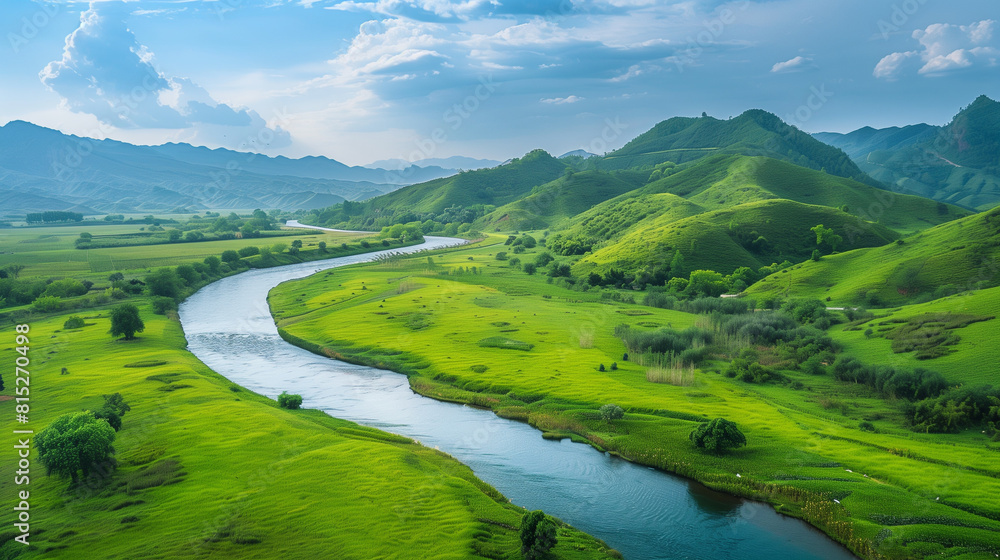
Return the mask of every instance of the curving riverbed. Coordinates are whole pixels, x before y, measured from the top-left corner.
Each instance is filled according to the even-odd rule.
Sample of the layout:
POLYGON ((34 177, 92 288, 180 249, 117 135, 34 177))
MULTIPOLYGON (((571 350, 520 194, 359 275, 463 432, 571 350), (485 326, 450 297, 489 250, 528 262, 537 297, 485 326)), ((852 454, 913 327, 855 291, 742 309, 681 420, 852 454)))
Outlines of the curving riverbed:
MULTIPOLYGON (((721 494, 696 483, 605 455, 586 445, 542 439, 538 431, 522 423, 499 418, 491 412, 425 398, 410 391, 405 375, 326 359, 280 340, 266 301, 268 291, 280 283, 334 267, 368 261, 385 251, 241 273, 206 286, 181 305, 179 313, 191 351, 211 368, 240 385, 273 398, 285 390, 303 395, 305 407, 321 409, 331 415, 406 436, 451 454, 521 507, 543 510, 607 542, 631 560, 678 559, 787 560, 854 559, 853 555, 804 522, 776 514, 769 506, 721 494)), ((461 240, 428 236, 424 244, 391 251, 410 252, 453 245, 461 240)))

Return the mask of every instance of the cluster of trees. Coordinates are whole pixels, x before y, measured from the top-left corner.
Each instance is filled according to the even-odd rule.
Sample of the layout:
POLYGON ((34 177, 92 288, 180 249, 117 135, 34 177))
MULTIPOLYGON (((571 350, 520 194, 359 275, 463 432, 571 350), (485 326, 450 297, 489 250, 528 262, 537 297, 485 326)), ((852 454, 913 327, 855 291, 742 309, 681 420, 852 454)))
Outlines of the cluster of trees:
POLYGON ((378 207, 374 201, 355 202, 347 201, 336 205, 303 213, 300 219, 310 223, 346 229, 377 230, 398 225, 418 224, 423 235, 435 234, 452 235, 468 232, 476 220, 494 210, 495 206, 487 204, 473 204, 466 206, 455 204, 439 212, 417 212, 407 209, 392 210, 378 207))
POLYGON ((912 400, 925 399, 937 397, 948 388, 948 383, 940 373, 922 368, 910 369, 886 365, 869 365, 854 357, 842 355, 833 363, 833 373, 836 379, 843 381, 864 384, 874 389, 884 396, 912 400))
POLYGON ((26 217, 26 222, 30 224, 33 223, 45 223, 68 222, 79 222, 83 220, 83 214, 79 213, 64 211, 46 211, 39 213, 28 213, 26 217))
POLYGON ((914 430, 926 432, 956 432, 966 427, 979 426, 988 429, 994 440, 1000 439, 1000 388, 989 385, 957 387, 934 398, 929 398, 906 406, 906 411, 914 430))

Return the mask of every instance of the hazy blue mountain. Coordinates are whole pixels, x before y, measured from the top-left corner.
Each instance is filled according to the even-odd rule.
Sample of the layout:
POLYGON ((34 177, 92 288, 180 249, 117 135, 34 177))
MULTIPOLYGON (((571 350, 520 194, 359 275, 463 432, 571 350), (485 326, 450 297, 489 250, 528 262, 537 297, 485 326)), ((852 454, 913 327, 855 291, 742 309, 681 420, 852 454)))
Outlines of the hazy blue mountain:
POLYGON ((922 123, 915 125, 877 129, 867 126, 846 134, 825 132, 815 133, 813 137, 829 145, 839 148, 855 161, 866 159, 869 153, 874 151, 891 150, 898 150, 932 139, 940 128, 922 123))
POLYGON ((582 149, 577 149, 565 153, 558 157, 558 159, 563 159, 569 157, 580 157, 586 159, 593 157, 597 157, 599 155, 587 151, 582 149))
POLYGON ((399 158, 380 160, 367 164, 363 167, 373 169, 402 170, 412 165, 423 169, 438 168, 455 172, 459 170, 472 170, 498 166, 501 162, 497 160, 487 159, 480 159, 462 156, 452 156, 445 158, 428 158, 411 162, 399 158))
POLYGON ((977 210, 985 210, 1000 204, 1000 104, 984 95, 959 112, 948 125, 939 127, 924 124, 878 130, 867 127, 847 134, 819 133, 814 137, 846 151, 863 171, 900 191, 919 195, 977 210))
POLYGON ((179 144, 140 146, 112 140, 97 140, 69 135, 22 121, 13 121, 0 128, 0 196, 5 214, 19 214, 42 210, 67 210, 95 212, 149 212, 156 211, 252 208, 308 209, 328 206, 346 200, 362 200, 392 191, 402 185, 450 175, 452 171, 434 167, 422 168, 414 166, 401 171, 350 167, 324 156, 293 159, 179 144))

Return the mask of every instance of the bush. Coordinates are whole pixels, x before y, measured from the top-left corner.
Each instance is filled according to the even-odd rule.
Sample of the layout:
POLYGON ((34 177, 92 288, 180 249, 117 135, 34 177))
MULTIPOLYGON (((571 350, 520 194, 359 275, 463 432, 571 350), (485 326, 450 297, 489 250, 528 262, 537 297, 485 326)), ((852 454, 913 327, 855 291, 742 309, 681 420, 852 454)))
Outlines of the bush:
POLYGON ((233 263, 240 260, 239 254, 234 250, 225 250, 221 255, 221 260, 226 263, 233 263))
POLYGON ((32 304, 34 309, 41 312, 52 312, 60 310, 62 307, 62 303, 61 298, 54 296, 39 296, 32 304))
POLYGON ((72 316, 64 322, 63 327, 65 329, 75 329, 84 327, 85 325, 83 318, 76 316, 72 316))
POLYGON ((624 411, 620 406, 613 404, 606 404, 601 406, 599 410, 601 417, 606 421, 610 422, 614 420, 622 419, 624 416, 624 411))
POLYGON ((279 396, 277 400, 280 407, 292 410, 300 409, 303 400, 301 395, 293 394, 289 394, 286 392, 282 392, 279 396))
POLYGON ((689 438, 698 448, 702 448, 714 453, 718 453, 728 449, 747 445, 747 440, 736 424, 723 418, 717 418, 709 422, 704 423, 690 433, 689 438))
POLYGON ((171 298, 159 296, 154 296, 152 299, 152 306, 155 314, 166 315, 168 311, 173 311, 177 309, 176 301, 171 298))
POLYGON ((240 257, 247 257, 257 255, 261 252, 258 246, 248 246, 240 249, 237 252, 240 257))

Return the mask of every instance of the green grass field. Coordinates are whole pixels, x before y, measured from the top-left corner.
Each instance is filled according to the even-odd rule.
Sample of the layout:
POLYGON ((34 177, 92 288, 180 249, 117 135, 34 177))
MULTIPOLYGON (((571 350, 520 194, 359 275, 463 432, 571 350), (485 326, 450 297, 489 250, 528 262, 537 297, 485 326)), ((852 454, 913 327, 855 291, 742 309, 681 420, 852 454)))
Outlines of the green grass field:
POLYGON ((21 278, 42 278, 62 276, 95 281, 104 279, 113 271, 149 270, 154 268, 202 261, 206 257, 212 255, 218 256, 225 250, 235 250, 252 245, 288 244, 293 239, 301 239, 305 248, 314 247, 321 240, 332 246, 353 242, 371 235, 300 230, 302 234, 291 237, 242 239, 165 244, 152 246, 131 246, 83 250, 74 248, 74 241, 83 231, 101 235, 139 233, 140 224, 92 227, 85 225, 0 229, 0 267, 15 263, 28 266, 21 274, 21 278))
MULTIPOLYGON (((405 438, 330 417, 315 410, 290 411, 217 375, 189 353, 179 321, 152 313, 148 296, 133 296, 126 300, 139 305, 146 328, 134 342, 114 341, 108 333, 110 304, 58 314, 33 314, 30 320, 31 423, 15 426, 39 431, 60 415, 100 407, 103 394, 120 392, 131 406, 115 442, 117 470, 101 472, 73 487, 68 479, 45 475, 36 450, 32 452, 30 486, 31 544, 28 548, 12 540, 19 533, 9 525, 0 537, 0 558, 261 558, 420 558, 521 558, 517 529, 522 512, 455 459, 405 438), (83 316, 86 327, 66 330, 62 325, 69 315, 83 316)), ((71 251, 76 228, 34 228, 0 232, 0 244, 16 248, 18 261, 30 263, 23 273, 52 274, 61 266, 48 260, 71 251), (37 252, 23 251, 24 246, 38 247, 37 252)), ((562 524, 553 558, 584 560, 616 557, 604 544, 562 524)), ((233 241, 146 246, 146 255, 159 255, 157 265, 191 262, 233 246, 233 241)), ((0 492, 11 500, 25 486, 14 486, 15 455, 0 463, 0 492)), ((320 240, 346 242, 358 236, 303 232, 304 253, 320 240)), ((8 341, 0 345, 6 364, 14 362, 14 323, 3 323, 8 341)), ((0 397, 0 413, 13 420, 16 402, 0 397)), ((267 239, 236 240, 237 247, 266 243, 267 239)), ((7 374, 5 395, 14 394, 15 380, 7 374)), ((80 266, 70 270, 77 279, 89 276, 80 266)), ((123 249, 102 250, 121 256, 123 249)))
MULTIPOLYGON (((784 372, 793 384, 754 385, 716 374, 717 363, 676 378, 677 384, 649 382, 649 369, 623 359, 624 347, 612 332, 617 324, 630 324, 634 329, 682 328, 704 322, 707 318, 602 299, 597 291, 571 291, 538 275, 530 276, 492 258, 505 238, 496 236, 480 244, 383 264, 340 269, 279 286, 269 295, 273 314, 286 337, 313 351, 408 373, 412 388, 428 396, 489 407, 502 416, 528 421, 549 437, 574 437, 641 463, 686 475, 728 492, 770 501, 782 512, 804 518, 867 558, 980 558, 1000 552, 1000 473, 995 458, 1000 446, 978 431, 955 434, 919 434, 904 428, 899 407, 862 387, 796 371, 784 372), (686 437, 700 420, 722 416, 737 421, 751 443, 746 448, 719 457, 695 451, 686 437), (611 423, 601 420, 597 408, 609 402, 626 409, 625 419, 611 423), (872 421, 878 432, 859 430, 862 421, 872 421), (474 265, 480 274, 467 273, 474 265)), ((961 372, 981 365, 981 354, 967 354, 961 346, 947 375, 951 383, 979 380, 990 374, 961 372)), ((996 323, 985 322, 958 329, 964 344, 982 344, 996 323)), ((849 345, 859 344, 853 331, 835 334, 849 345)), ((872 346, 868 357, 874 360, 886 351, 872 346)), ((543 248, 520 255, 526 263, 543 248)), ((982 296, 996 303, 1000 291, 982 296)), ((878 338, 864 344, 887 344, 878 338)))

